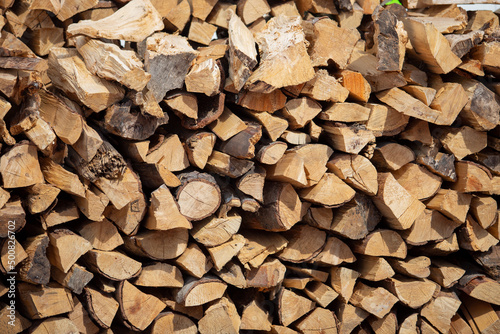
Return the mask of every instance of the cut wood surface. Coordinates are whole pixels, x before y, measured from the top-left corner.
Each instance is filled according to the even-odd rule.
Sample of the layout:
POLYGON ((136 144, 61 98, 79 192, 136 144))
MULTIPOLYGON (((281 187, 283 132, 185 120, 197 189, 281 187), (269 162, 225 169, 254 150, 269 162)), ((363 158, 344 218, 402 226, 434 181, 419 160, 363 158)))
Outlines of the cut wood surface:
POLYGON ((453 334, 495 334, 500 331, 500 212, 497 198, 500 194, 500 25, 497 11, 462 7, 463 0, 406 0, 388 5, 379 0, 248 0, 234 1, 212 0, 0 0, 0 271, 7 281, 0 283, 0 333, 210 333, 453 334), (15 311, 13 304, 11 277, 16 279, 15 311))

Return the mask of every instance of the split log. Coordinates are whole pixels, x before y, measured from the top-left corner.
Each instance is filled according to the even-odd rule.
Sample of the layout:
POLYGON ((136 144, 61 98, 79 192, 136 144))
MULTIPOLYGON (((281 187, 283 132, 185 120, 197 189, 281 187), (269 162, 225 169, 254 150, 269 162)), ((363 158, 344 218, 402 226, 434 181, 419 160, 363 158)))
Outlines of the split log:
POLYGON ((337 321, 332 311, 323 308, 317 307, 309 314, 298 322, 295 326, 299 330, 305 332, 310 332, 314 333, 318 332, 322 332, 326 334, 337 334, 337 321))
POLYGON ((252 74, 249 78, 246 84, 250 91, 265 93, 269 93, 275 89, 287 86, 301 84, 311 79, 314 75, 313 65, 307 53, 305 35, 303 31, 298 18, 292 18, 283 16, 279 16, 270 20, 265 27, 256 37, 256 41, 259 46, 261 57, 259 66, 252 74), (274 74, 279 70, 281 74, 279 77, 274 74), (285 68, 282 64, 291 64, 285 68), (288 43, 293 39, 294 44, 288 43))
POLYGON ((378 229, 369 234, 366 238, 360 241, 357 241, 352 244, 352 250, 356 253, 373 256, 385 256, 394 257, 402 259, 406 258, 407 246, 397 232, 390 230, 386 230, 378 229))
POLYGON ((192 276, 197 278, 201 278, 205 274, 212 268, 212 264, 209 259, 198 246, 194 243, 192 243, 184 250, 181 256, 176 259, 176 263, 183 269, 192 276))
POLYGON ((377 52, 378 64, 377 69, 383 71, 402 71, 403 63, 405 57, 406 45, 408 41, 408 35, 404 28, 403 22, 399 20, 395 13, 389 10, 382 10, 374 15, 374 25, 375 29, 374 38, 374 46, 377 52))
MULTIPOLYGON (((49 244, 49 239, 47 235, 42 234, 34 237, 27 238, 23 245, 25 251, 26 257, 24 261, 20 262, 19 273, 20 279, 26 282, 34 284, 41 284, 45 285, 49 283, 50 277, 50 271, 51 265, 46 254, 46 250, 49 244)), ((14 267, 7 267, 3 267, 9 271, 13 271, 14 267)))
POLYGON ((257 64, 257 54, 255 46, 255 41, 253 35, 247 27, 246 27, 238 16, 233 14, 230 19, 228 24, 229 44, 229 57, 230 61, 229 72, 229 76, 233 83, 235 90, 240 91, 243 87, 248 79, 251 75, 253 70, 257 64))
POLYGON ((427 257, 423 256, 419 256, 415 257, 408 257, 404 260, 394 259, 387 259, 390 264, 395 271, 399 273, 410 277, 421 278, 426 278, 430 275, 432 270, 428 268, 431 264, 431 260, 427 257))
POLYGON ((75 49, 57 48, 51 48, 49 55, 49 67, 48 74, 53 84, 71 97, 80 101, 95 112, 101 111, 124 97, 124 89, 120 86, 116 84, 100 78, 92 74, 87 68, 84 62, 75 49))
POLYGON ((19 299, 27 314, 30 319, 42 319, 72 311, 74 307, 70 291, 62 287, 56 283, 50 283, 46 286, 39 286, 21 282, 18 286, 19 299))
POLYGON ((359 272, 360 278, 371 281, 381 281, 393 277, 395 273, 388 261, 383 258, 363 255, 358 255, 356 263, 356 270, 359 272))
POLYGON ((458 309, 461 303, 457 296, 454 292, 447 292, 441 291, 437 296, 433 298, 430 302, 422 307, 420 314, 424 317, 435 327, 441 332, 446 332, 450 329, 451 325, 451 319, 458 309))
POLYGON ((327 70, 321 69, 316 71, 315 75, 312 79, 305 83, 300 92, 301 94, 316 100, 323 101, 340 102, 344 102, 349 95, 349 90, 345 87, 334 77, 328 74, 327 70))
POLYGON ((94 38, 118 39, 136 42, 140 42, 150 35, 154 32, 163 29, 164 27, 161 17, 149 0, 134 0, 111 15, 102 19, 96 21, 86 20, 69 25, 67 31, 68 37, 81 34, 94 38), (119 29, 116 27, 126 27, 126 29, 119 29))
POLYGON ((447 261, 439 259, 434 259, 430 268, 430 273, 429 278, 445 288, 449 288, 458 283, 459 279, 464 275, 466 271, 457 265, 447 261))
POLYGON ((393 306, 398 300, 398 298, 386 290, 382 288, 373 288, 362 283, 358 282, 355 287, 354 292, 350 300, 353 305, 359 307, 372 314, 380 318, 384 317, 390 311, 393 306))
POLYGON ((241 320, 238 314, 235 306, 232 301, 223 296, 219 301, 208 307, 203 318, 198 322, 198 329, 201 334, 225 331, 229 334, 236 334, 241 325, 241 320))
POLYGON ((124 239, 125 243, 125 248, 133 254, 143 257, 148 257, 154 260, 163 260, 176 258, 184 252, 188 243, 189 234, 187 230, 182 228, 163 231, 148 231, 139 233, 134 236, 130 236, 124 239))
POLYGON ((98 328, 91 319, 89 314, 80 301, 80 300, 73 296, 73 300, 74 306, 73 311, 68 313, 68 317, 73 323, 77 328, 78 331, 82 332, 86 332, 90 334, 94 334, 98 333, 99 329, 98 328))
POLYGON ((369 313, 362 309, 354 306, 348 303, 344 303, 339 306, 337 313, 337 315, 339 326, 338 332, 341 334, 346 334, 350 333, 368 317, 369 313))
POLYGON ((54 266, 51 267, 51 277, 60 284, 65 287, 77 294, 81 294, 84 288, 93 278, 93 274, 88 271, 83 267, 78 265, 79 264, 74 264, 67 273, 65 273, 54 266))
POLYGON ((121 253, 114 251, 109 251, 91 250, 84 256, 84 260, 89 269, 93 272, 100 274, 107 278, 115 281, 119 281, 131 278, 136 276, 140 273, 141 267, 141 263, 121 253))
POLYGON ((435 210, 452 219, 459 222, 465 222, 472 198, 472 196, 468 194, 460 193, 454 190, 440 189, 434 197, 426 204, 427 208, 435 210))
POLYGON ((371 86, 361 73, 356 72, 348 70, 344 70, 340 73, 342 80, 342 84, 349 92, 349 98, 353 99, 360 102, 367 102, 370 96, 371 90, 371 86))
POLYGON ((370 142, 374 141, 375 137, 372 132, 362 125, 355 124, 350 126, 343 123, 336 123, 326 124, 322 126, 327 136, 327 140, 333 148, 346 153, 357 154, 370 142))
POLYGON ((112 297, 90 287, 85 287, 85 293, 86 303, 88 307, 90 317, 101 327, 104 328, 109 328, 118 310, 119 306, 118 302, 112 297))
POLYGON ((186 306, 194 306, 201 305, 222 297, 227 287, 227 285, 215 277, 208 275, 198 280, 193 278, 187 280, 182 289, 177 292, 176 301, 185 305, 186 306))
POLYGON ((66 229, 59 229, 49 233, 50 245, 47 251, 47 256, 52 265, 56 267, 65 273, 67 273, 78 259, 88 251, 92 249, 92 245, 85 239, 66 229))
POLYGON ((15 188, 24 187, 40 183, 44 183, 43 178, 44 178, 37 158, 36 157, 36 146, 25 141, 22 141, 14 146, 5 154, 0 159, 0 171, 2 175, 3 183, 3 188, 15 188))
POLYGON ((282 289, 278 296, 279 317, 281 325, 287 326, 302 316, 310 311, 314 308, 315 303, 291 291, 286 289, 282 289))
POLYGON ((462 224, 459 222, 449 220, 437 211, 428 210, 424 210, 415 220, 412 227, 400 233, 407 243, 413 245, 421 245, 431 241, 440 241, 449 238, 453 233, 454 229, 462 224))
POLYGON ((391 278, 387 281, 386 288, 398 298, 400 302, 408 306, 408 307, 416 309, 422 306, 431 300, 434 294, 439 291, 439 286, 431 280, 421 279, 407 278, 403 276, 398 276, 391 278))

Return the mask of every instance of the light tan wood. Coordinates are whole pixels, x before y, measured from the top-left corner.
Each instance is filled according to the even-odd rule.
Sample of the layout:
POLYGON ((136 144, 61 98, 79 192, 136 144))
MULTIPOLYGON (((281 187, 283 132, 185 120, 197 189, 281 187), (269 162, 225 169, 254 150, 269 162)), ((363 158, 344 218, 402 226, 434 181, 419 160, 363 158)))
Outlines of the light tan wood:
POLYGON ((14 146, 0 158, 0 171, 2 175, 3 183, 3 188, 15 188, 24 187, 44 182, 44 177, 40 168, 40 165, 36 156, 36 146, 26 141, 22 141, 14 146))
POLYGON ((283 250, 278 256, 281 260, 285 261, 298 263, 310 260, 317 255, 322 249, 325 243, 326 237, 326 233, 323 231, 307 225, 297 225, 285 234, 285 237, 289 242, 283 250))
POLYGON ((222 297, 227 287, 227 285, 215 277, 209 275, 203 277, 200 279, 187 279, 183 288, 178 291, 176 298, 177 303, 182 303, 186 306, 194 306, 201 305, 222 297))
POLYGON ((282 289, 278 295, 279 315, 280 323, 285 326, 287 326, 314 308, 315 303, 303 297, 298 295, 291 291, 286 289, 282 289))
POLYGON ((320 113, 322 108, 320 104, 311 99, 305 97, 298 99, 292 99, 287 102, 283 111, 285 116, 289 122, 290 129, 296 129, 303 128, 306 124, 320 113))
POLYGON ((192 243, 184 250, 181 256, 176 259, 176 263, 189 274, 194 277, 200 278, 212 268, 212 264, 207 256, 203 252, 197 244, 192 243))
POLYGON ((228 108, 224 108, 224 111, 220 117, 215 121, 210 124, 209 127, 221 140, 226 141, 238 133, 244 130, 247 126, 240 118, 233 113, 228 108))
POLYGON ((91 243, 92 247, 95 249, 106 251, 110 251, 123 244, 124 242, 117 229, 109 220, 105 219, 101 221, 87 222, 78 227, 77 231, 84 238, 91 243))
POLYGON ((363 255, 357 255, 356 268, 360 275, 360 278, 371 281, 382 281, 389 278, 393 277, 395 273, 388 261, 383 258, 363 255))
POLYGON ((303 156, 298 153, 294 151, 287 151, 281 158, 277 163, 273 165, 266 169, 266 178, 270 180, 278 181, 283 182, 287 182, 296 187, 306 187, 308 182, 307 181, 305 166, 305 162, 303 156))
POLYGON ((411 194, 420 200, 426 199, 434 195, 440 188, 442 181, 440 177, 433 174, 423 167, 413 163, 408 163, 396 171, 392 172, 393 175, 400 185, 404 188, 411 194))
POLYGON ((73 296, 73 300, 74 306, 73 311, 68 313, 68 317, 73 323, 77 328, 78 331, 83 333, 96 334, 99 332, 99 329, 94 323, 91 319, 89 314, 83 305, 79 300, 79 299, 73 296))
POLYGON ((418 333, 417 326, 418 317, 418 313, 415 313, 408 316, 401 322, 398 334, 413 334, 418 333))
POLYGON ((121 253, 114 251, 109 251, 91 250, 84 256, 84 260, 88 268, 93 272, 98 273, 109 279, 116 281, 119 281, 137 276, 141 269, 141 263, 121 253))
POLYGON ((342 80, 342 84, 349 92, 349 96, 350 98, 360 102, 368 102, 369 96, 370 98, 371 88, 370 84, 366 80, 361 73, 356 72, 348 70, 344 70, 340 73, 342 80))
POLYGON ((498 239, 489 234, 487 230, 483 229, 472 217, 473 216, 468 215, 464 226, 460 230, 459 235, 458 233, 460 247, 468 250, 485 252, 498 243, 498 239))
POLYGON ((86 20, 69 25, 66 33, 70 36, 81 34, 94 38, 120 39, 129 41, 140 42, 150 35, 154 32, 163 29, 164 27, 161 17, 149 0, 133 0, 110 16, 104 18, 96 21, 86 20), (119 25, 123 29, 116 29, 119 25))
POLYGON ((200 220, 206 218, 216 211, 221 202, 220 190, 215 180, 211 175, 197 172, 191 172, 180 176, 181 184, 176 193, 176 199, 179 206, 180 212, 183 215, 189 220, 200 220), (203 203, 203 205, 197 204, 195 207, 194 203, 203 203))
POLYGON ((356 258, 353 254, 348 246, 343 242, 339 239, 330 236, 327 239, 322 250, 311 262, 318 263, 321 265, 338 265, 344 262, 348 263, 352 263, 356 261, 356 258))
POLYGON ((41 286, 33 285, 28 283, 20 282, 18 285, 18 293, 20 302, 23 306, 27 315, 30 319, 42 319, 72 311, 74 307, 70 291, 62 287, 56 283, 51 283, 46 286, 41 286))
POLYGON ((364 106, 370 108, 370 115, 368 120, 363 123, 368 130, 372 131, 375 137, 395 135, 401 132, 409 122, 409 116, 399 112, 394 108, 379 104, 369 103, 364 106))
POLYGON ((341 303, 337 312, 337 316, 339 325, 339 331, 338 329, 339 334, 347 334, 352 332, 354 328, 361 324, 369 315, 369 313, 362 309, 354 306, 348 303, 343 303, 342 305, 341 303))
POLYGON ((75 49, 55 48, 51 48, 49 55, 49 69, 48 74, 51 79, 53 84, 62 90, 70 96, 77 99, 97 113, 106 108, 112 104, 122 99, 124 95, 124 89, 116 84, 100 78, 92 74, 87 68, 75 49))
POLYGON ((237 255, 239 261, 247 267, 257 267, 264 262, 268 255, 274 254, 282 250, 288 244, 288 240, 282 236, 274 233, 247 230, 241 234, 247 239, 247 241, 244 246, 237 255))
POLYGON ((441 241, 450 237, 453 233, 454 229, 461 225, 461 223, 448 219, 438 212, 426 209, 416 218, 413 225, 407 230, 401 232, 401 236, 405 239, 406 243, 413 245, 422 245, 432 241, 441 241))
POLYGON ((317 307, 308 315, 298 322, 295 326, 298 330, 305 332, 318 333, 333 334, 337 334, 337 322, 335 317, 332 311, 323 308, 317 307))
POLYGON ((428 106, 430 105, 436 95, 437 91, 434 88, 430 87, 424 87, 416 85, 408 85, 403 87, 402 88, 402 89, 428 106))
POLYGON ((356 253, 374 256, 388 256, 403 259, 406 257, 407 247, 406 245, 397 232, 392 230, 378 229, 369 234, 364 240, 353 242, 351 249, 356 253))
POLYGON ((469 97, 469 101, 464 108, 461 116, 465 124, 469 125, 475 129, 480 131, 491 130, 500 120, 500 116, 494 112, 500 103, 498 99, 491 90, 486 87, 481 83, 475 80, 465 79, 458 81, 463 87, 467 96, 469 97))
POLYGON ((309 80, 314 76, 313 66, 307 53, 305 35, 300 25, 299 18, 295 18, 280 16, 271 19, 260 33, 256 35, 256 41, 259 46, 261 54, 261 58, 259 66, 248 79, 247 84, 249 90, 264 93, 268 93, 277 88, 304 83, 309 80), (280 75, 276 76, 277 71, 280 71, 280 75), (293 43, 289 42, 293 39, 293 43))
POLYGON ((408 278, 403 276, 397 276, 389 279, 386 283, 385 287, 397 297, 401 303, 411 308, 417 309, 430 301, 434 294, 440 290, 439 286, 431 280, 423 279, 408 278))
POLYGON ((66 229, 59 229, 49 233, 50 245, 47 251, 47 256, 53 266, 54 266, 66 273, 70 270, 73 264, 83 255, 88 251, 92 249, 92 245, 85 239, 66 229))
POLYGON ((179 212, 179 208, 170 191, 165 185, 164 185, 151 193, 151 204, 149 207, 149 214, 144 226, 149 229, 158 230, 165 230, 177 228, 185 228, 190 229, 192 226, 190 222, 179 212))
POLYGON ((360 155, 335 154, 327 164, 328 169, 347 183, 353 187, 370 195, 375 195, 378 190, 378 184, 376 170, 369 160, 360 155))
POLYGON ((347 153, 357 154, 370 142, 375 140, 374 134, 363 126, 357 125, 352 125, 350 126, 343 123, 334 123, 330 124, 325 124, 322 126, 327 135, 327 140, 334 149, 347 153))
POLYGON ((257 301, 253 300, 248 304, 244 306, 241 317, 241 322, 240 329, 245 330, 262 330, 267 331, 271 330, 272 319, 272 315, 263 307, 262 303, 258 303, 257 301))
POLYGON ((398 298, 392 294, 388 291, 382 288, 373 288, 362 283, 358 282, 355 287, 354 292, 350 300, 350 301, 354 306, 359 307, 372 314, 380 318, 384 317, 385 315, 389 313, 394 304, 398 301, 398 298))
POLYGON ((340 206, 353 198, 356 192, 333 173, 325 173, 319 182, 315 185, 309 188, 305 188, 299 192, 299 196, 303 199, 312 203, 333 207, 340 206))
POLYGON ((472 199, 470 209, 471 212, 477 222, 482 228, 487 229, 497 220, 497 203, 492 197, 474 196, 472 199))
POLYGON ((238 16, 233 14, 230 19, 227 27, 229 36, 229 58, 230 60, 229 75, 234 85, 235 91, 240 91, 243 87, 257 64, 257 54, 255 40, 250 30, 246 27, 238 16))
POLYGON ((206 309, 205 315, 198 323, 198 329, 201 334, 206 334, 216 332, 226 332, 229 334, 234 334, 238 333, 238 330, 241 325, 241 321, 236 308, 233 302, 223 296, 223 298, 206 309))
POLYGON ((465 270, 456 264, 440 259, 434 259, 430 268, 430 273, 429 278, 445 288, 449 288, 456 284, 459 280, 465 273, 465 270))
POLYGON ((349 91, 347 87, 342 86, 342 84, 334 77, 328 74, 327 70, 321 69, 317 71, 312 79, 305 83, 300 92, 302 94, 311 98, 315 100, 323 101, 340 102, 344 102, 349 95, 349 91))
POLYGON ((214 134, 207 132, 201 132, 191 136, 187 139, 183 145, 187 153, 188 158, 190 163, 198 168, 203 169, 205 166, 208 159, 211 154, 216 141, 216 137, 214 134))
POLYGON ((376 334, 381 333, 396 333, 398 328, 398 321, 395 312, 391 312, 387 314, 387 315, 380 319, 378 319, 374 317, 369 317, 368 322, 370 326, 376 334))
POLYGON ((454 190, 440 189, 437 193, 430 201, 426 203, 427 208, 435 210, 452 219, 459 222, 465 222, 472 198, 472 196, 468 194, 460 193, 454 190))
POLYGON ((177 313, 169 312, 161 312, 158 316, 154 321, 151 326, 151 334, 167 333, 186 334, 194 334, 198 333, 196 324, 191 320, 187 317, 177 313))
POLYGON ((266 14, 270 12, 271 9, 269 5, 266 0, 259 0, 255 2, 250 1, 246 0, 238 3, 237 8, 237 12, 238 16, 242 19, 245 24, 248 25, 252 23, 266 14))
POLYGON ((181 271, 176 267, 166 263, 157 262, 155 263, 143 266, 142 270, 138 277, 135 279, 134 284, 139 286, 154 287, 169 287, 178 288, 182 287, 184 283, 181 271))
POLYGON ((236 13, 237 6, 234 4, 219 2, 217 2, 211 12, 206 19, 207 22, 214 25, 224 28, 229 29, 229 22, 231 18, 231 11, 236 13))
POLYGON ((457 311, 461 303, 457 296, 454 292, 445 292, 441 291, 437 296, 432 299, 429 303, 422 307, 420 314, 424 317, 435 327, 441 332, 446 332, 450 329, 451 325, 451 319, 457 311))
MULTIPOLYGON (((462 298, 463 303, 461 309, 465 314, 466 319, 473 330, 469 330, 474 333, 478 332, 483 333, 493 333, 499 330, 500 323, 498 315, 490 304, 476 299, 465 296, 462 298)), ((453 328, 453 321, 452 326, 453 328)))
POLYGON ((187 229, 171 229, 173 230, 161 231, 145 231, 133 236, 125 237, 125 248, 133 254, 144 257, 148 257, 155 260, 163 260, 176 258, 184 252, 187 246, 189 235, 187 229), (171 241, 175 239, 175 243, 171 241))
POLYGON ((431 273, 431 269, 428 268, 431 264, 431 260, 427 257, 423 256, 419 256, 415 257, 408 256, 406 259, 402 260, 389 258, 388 261, 394 270, 399 273, 410 277, 421 278, 427 278, 431 273))
POLYGON ((492 186, 491 179, 491 175, 486 167, 471 162, 462 161, 455 164, 457 176, 457 182, 453 185, 452 189, 456 190, 460 192, 475 192, 479 191, 486 192, 490 191, 492 186))

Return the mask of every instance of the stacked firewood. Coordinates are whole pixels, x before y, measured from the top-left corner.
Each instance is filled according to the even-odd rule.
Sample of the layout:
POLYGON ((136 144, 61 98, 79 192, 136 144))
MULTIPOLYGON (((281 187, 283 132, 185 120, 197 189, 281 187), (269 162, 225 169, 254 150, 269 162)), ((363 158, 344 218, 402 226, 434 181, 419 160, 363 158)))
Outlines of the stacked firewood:
POLYGON ((215 0, 1 0, 0 75, 0 238, 0 333, 15 333, 234 333, 254 331, 283 334, 294 333, 459 334, 500 332, 500 220, 497 202, 500 192, 500 15, 490 11, 467 12, 455 4, 462 0, 409 0, 383 7, 378 0, 219 1, 215 0))

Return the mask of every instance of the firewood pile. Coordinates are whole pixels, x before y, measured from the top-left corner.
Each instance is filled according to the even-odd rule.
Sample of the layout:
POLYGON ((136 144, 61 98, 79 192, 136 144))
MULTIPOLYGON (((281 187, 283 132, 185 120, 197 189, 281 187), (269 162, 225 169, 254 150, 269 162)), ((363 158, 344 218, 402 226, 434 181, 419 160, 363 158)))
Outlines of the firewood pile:
POLYGON ((500 41, 499 14, 491 11, 468 12, 456 5, 463 0, 403 0, 403 4, 381 5, 378 0, 219 1, 215 0, 0 0, 0 141, 0 271, 0 333, 261 333, 500 334, 500 221, 497 201, 500 189, 500 41))

